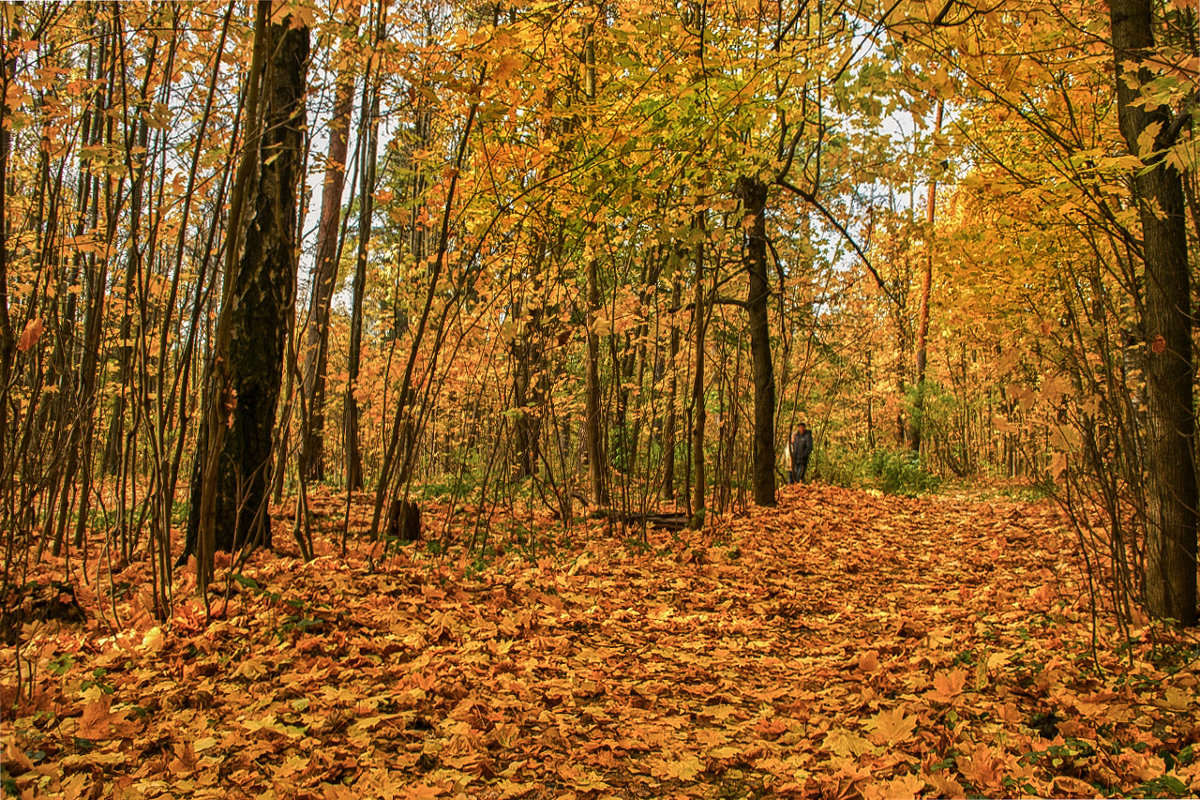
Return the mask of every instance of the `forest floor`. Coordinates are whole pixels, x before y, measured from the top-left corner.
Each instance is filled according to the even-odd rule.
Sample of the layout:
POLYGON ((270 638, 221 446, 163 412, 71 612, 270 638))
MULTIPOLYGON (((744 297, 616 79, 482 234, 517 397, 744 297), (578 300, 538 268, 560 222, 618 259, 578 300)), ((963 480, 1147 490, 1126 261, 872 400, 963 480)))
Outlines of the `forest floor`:
MULTIPOLYGON (((16 648, 2 650, 3 795, 36 797, 587 798, 1178 796, 1200 792, 1200 641, 1144 625, 1119 634, 1102 619, 1095 623, 1073 532, 1052 505, 942 496, 911 500, 811 484, 782 489, 779 507, 719 521, 707 532, 628 534, 601 522, 563 532, 532 526, 540 551, 511 542, 486 558, 416 543, 388 555, 354 540, 346 557, 327 533, 312 563, 284 554, 257 554, 205 609, 186 568, 178 571, 175 617, 160 627, 145 610, 145 566, 108 576, 94 554, 78 596, 88 621, 28 623, 19 646, 24 680, 16 685, 16 648)), ((426 531, 442 523, 428 513, 426 531)))

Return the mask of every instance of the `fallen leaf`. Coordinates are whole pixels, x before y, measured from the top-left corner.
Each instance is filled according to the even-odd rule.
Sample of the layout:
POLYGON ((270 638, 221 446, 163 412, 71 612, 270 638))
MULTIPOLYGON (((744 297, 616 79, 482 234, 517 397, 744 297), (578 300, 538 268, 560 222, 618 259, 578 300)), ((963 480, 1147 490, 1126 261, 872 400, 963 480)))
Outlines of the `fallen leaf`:
POLYGON ((853 732, 839 728, 829 733, 821 746, 831 753, 849 759, 854 759, 875 752, 875 748, 870 741, 853 732))
POLYGON ((933 701, 943 703, 950 703, 963 691, 967 678, 967 671, 963 669, 956 669, 949 672, 937 673, 933 679, 933 688, 926 692, 925 696, 933 701))
POLYGON ((14 776, 20 775, 33 769, 35 767, 26 754, 11 740, 4 741, 4 764, 7 771, 14 776))
POLYGON ((984 745, 975 748, 967 755, 960 755, 957 760, 959 771, 970 783, 979 788, 992 789, 999 788, 1003 777, 1007 772, 1003 757, 999 756, 993 748, 984 745))
POLYGON ((898 707, 894 709, 879 712, 870 724, 873 732, 869 738, 878 745, 894 746, 911 738, 917 724, 917 715, 905 715, 904 707, 898 707))
POLYGON ((892 780, 880 787, 880 796, 885 800, 906 800, 919 796, 926 786, 926 781, 918 775, 909 774, 892 780))
POLYGON ((877 650, 869 650, 860 655, 857 668, 858 672, 865 675, 869 675, 879 671, 880 667, 877 650))
POLYGON ((1085 798, 1102 796, 1097 789, 1085 781, 1073 777, 1060 775, 1053 778, 1053 787, 1055 796, 1062 797, 1074 797, 1085 798))

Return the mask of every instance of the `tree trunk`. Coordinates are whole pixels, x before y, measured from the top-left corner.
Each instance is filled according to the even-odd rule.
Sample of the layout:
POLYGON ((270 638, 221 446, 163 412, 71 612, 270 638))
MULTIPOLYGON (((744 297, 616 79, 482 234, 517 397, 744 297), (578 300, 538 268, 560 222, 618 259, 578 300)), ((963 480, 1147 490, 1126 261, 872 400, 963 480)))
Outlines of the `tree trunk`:
MULTIPOLYGON (((9 310, 10 297, 8 283, 8 253, 9 249, 7 188, 11 145, 11 109, 7 103, 0 102, 0 493, 10 497, 16 474, 15 453, 9 453, 7 446, 9 421, 8 412, 10 404, 8 389, 15 360, 17 342, 9 310)), ((17 61, 14 55, 0 63, 0 96, 6 97, 15 74, 17 61)), ((0 37, 19 38, 15 28, 6 30, 0 27, 0 37)), ((7 574, 2 585, 7 586, 7 574)))
POLYGON ((747 306, 749 321, 753 379, 755 390, 752 481, 755 502, 761 506, 774 506, 776 501, 774 429, 775 393, 768 315, 770 292, 767 267, 767 246, 765 230, 765 207, 767 196, 767 184, 756 178, 743 176, 738 179, 737 192, 744 205, 745 213, 746 250, 745 261, 749 279, 747 306))
MULTIPOLYGON (((100 354, 109 277, 107 256, 91 254, 85 276, 88 301, 86 313, 77 388, 75 415, 68 442, 66 466, 63 476, 64 492, 60 499, 59 516, 59 530, 52 552, 57 555, 62 544, 67 520, 67 502, 71 493, 65 490, 73 483, 77 485, 79 502, 75 515, 76 524, 74 538, 77 547, 82 544, 87 527, 91 500, 92 458, 96 401, 96 382, 100 364, 100 354)), ((107 70, 104 109, 112 109, 115 89, 115 60, 112 54, 118 34, 114 29, 107 59, 100 60, 107 70)), ((108 116, 96 122, 99 140, 112 145, 115 117, 108 116)), ((99 191, 98 185, 92 194, 91 227, 98 232, 99 191)), ((107 234, 112 234, 113 218, 107 214, 107 234)), ((107 193, 111 196, 112 176, 105 177, 107 193)))
POLYGON ((1145 338, 1148 415, 1146 457, 1148 520, 1145 573, 1147 601, 1151 613, 1187 626, 1196 625, 1197 489, 1193 451, 1194 429, 1190 282, 1181 175, 1163 159, 1162 150, 1171 146, 1172 119, 1165 105, 1148 112, 1140 88, 1154 78, 1142 65, 1154 47, 1151 0, 1110 0, 1110 7, 1120 128, 1130 151, 1146 165, 1135 173, 1134 185, 1142 225, 1145 289, 1142 325, 1145 338), (1154 137, 1152 145, 1140 141, 1144 134, 1154 137))
MULTIPOLYGON (((126 130, 124 158, 126 166, 132 176, 131 187, 129 225, 129 247, 123 291, 123 304, 117 354, 120 389, 115 397, 101 467, 104 474, 117 474, 123 454, 124 423, 128 404, 128 392, 132 390, 135 348, 133 344, 133 308, 137 301, 135 289, 143 268, 141 246, 141 221, 144 212, 143 203, 148 148, 147 97, 150 74, 148 70, 139 92, 143 100, 136 105, 137 123, 136 142, 126 130)), ((146 55, 147 64, 153 61, 157 47, 156 39, 146 55)))
MULTIPOLYGON (((541 306, 530 307, 519 300, 514 303, 512 312, 514 321, 523 319, 522 329, 511 344, 510 353, 513 360, 513 406, 518 411, 514 422, 516 477, 524 479, 536 474, 541 453, 540 446, 542 421, 540 408, 544 398, 543 362, 545 351, 545 339, 542 329, 543 310, 541 306)), ((534 287, 533 296, 540 299, 540 258, 535 256, 533 261, 534 287)), ((535 237, 532 243, 536 253, 541 251, 541 242, 535 237)))
POLYGON ((706 222, 705 215, 702 211, 696 214, 694 226, 697 238, 695 261, 695 279, 693 313, 694 341, 694 364, 692 393, 693 419, 692 437, 693 491, 692 516, 689 528, 699 529, 704 525, 706 484, 704 449, 706 414, 704 386, 704 361, 707 314, 704 289, 704 269, 706 222))
MULTIPOLYGON (((924 424, 925 398, 926 392, 925 377, 927 358, 927 343, 929 324, 929 306, 931 297, 933 264, 933 240, 935 219, 937 182, 931 179, 928 186, 927 211, 926 219, 927 227, 925 237, 927 252, 922 277, 915 359, 915 378, 916 396, 914 412, 910 421, 909 448, 914 453, 920 454, 924 424)), ((940 100, 937 105, 934 127, 935 134, 939 132, 943 117, 944 105, 940 100)))
POLYGON ((379 93, 369 77, 364 89, 363 104, 364 113, 367 118, 364 132, 365 142, 361 172, 360 211, 355 275, 353 283, 352 311, 348 363, 348 378, 344 401, 344 429, 347 491, 360 490, 364 484, 358 433, 358 420, 359 414, 356 393, 361 361, 363 317, 367 264, 371 234, 376 173, 379 93))
POLYGON ((329 317, 336 279, 340 246, 342 194, 344 189, 349 123, 353 108, 353 79, 343 72, 337 83, 334 112, 330 124, 330 138, 324 179, 309 319, 306 337, 303 374, 305 382, 304 390, 307 403, 308 423, 305 429, 301 469, 309 480, 321 481, 325 478, 324 461, 325 388, 328 359, 329 317))
POLYGON ((595 328, 596 315, 600 302, 596 258, 588 258, 587 273, 587 308, 586 333, 587 347, 585 377, 585 443, 588 461, 591 493, 590 498, 593 505, 604 506, 609 502, 607 482, 607 461, 604 443, 604 426, 601 412, 599 366, 599 340, 595 328))
MULTIPOLYGON (((254 159, 257 176, 253 183, 253 218, 246 227, 244 245, 236 269, 225 277, 229 284, 223 300, 212 373, 208 388, 208 409, 201 435, 203 466, 193 483, 187 554, 199 545, 202 562, 212 559, 210 550, 271 544, 268 496, 272 467, 272 435, 281 380, 287 323, 294 311, 297 258, 296 216, 305 115, 303 105, 309 45, 308 28, 290 28, 288 19, 268 26, 260 103, 265 103, 260 136, 247 137, 248 158, 254 159)), ((258 7, 258 29, 267 26, 266 2, 258 7)), ((236 246, 238 224, 231 220, 231 248, 236 246)), ((252 114, 247 115, 248 124, 255 125, 252 114)))
MULTIPOLYGON (((675 465, 676 423, 677 417, 676 400, 678 392, 678 379, 676 367, 676 360, 680 347, 680 330, 674 312, 671 313, 669 354, 666 367, 670 371, 666 413, 662 442, 664 465, 662 487, 662 495, 665 500, 675 500, 675 465)), ((678 274, 673 274, 672 281, 673 285, 671 307, 676 310, 681 302, 681 285, 678 274)))
MULTIPOLYGON (((605 428, 601 413, 599 367, 599 340, 595 329, 596 313, 601 304, 596 257, 588 257, 587 272, 586 334, 587 348, 585 375, 585 438, 589 469, 592 504, 605 507, 609 501, 607 481, 607 452, 604 445, 605 428)), ((585 94, 590 104, 596 99, 596 64, 594 23, 586 26, 584 59, 585 77, 585 94)))

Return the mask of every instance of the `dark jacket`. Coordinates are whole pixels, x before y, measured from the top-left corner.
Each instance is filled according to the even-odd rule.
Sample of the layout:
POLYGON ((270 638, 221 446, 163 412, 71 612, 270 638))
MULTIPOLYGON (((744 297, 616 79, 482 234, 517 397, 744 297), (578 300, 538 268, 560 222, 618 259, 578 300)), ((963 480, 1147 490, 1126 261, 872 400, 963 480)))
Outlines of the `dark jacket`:
POLYGON ((813 437, 811 431, 807 430, 803 432, 798 432, 793 436, 791 444, 791 452, 793 464, 807 461, 811 454, 813 449, 813 437))

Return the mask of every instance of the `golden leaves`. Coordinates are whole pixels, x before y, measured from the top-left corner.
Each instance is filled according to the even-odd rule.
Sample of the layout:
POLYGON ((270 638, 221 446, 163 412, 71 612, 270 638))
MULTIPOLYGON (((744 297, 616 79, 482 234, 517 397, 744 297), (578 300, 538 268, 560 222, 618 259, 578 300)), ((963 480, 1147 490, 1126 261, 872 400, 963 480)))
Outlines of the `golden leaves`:
POLYGON ((693 782, 699 774, 704 771, 704 766, 696 755, 690 754, 677 759, 665 760, 654 765, 651 770, 651 774, 661 779, 675 779, 685 782, 693 782))
POLYGON ((905 709, 902 705, 889 711, 882 711, 869 723, 872 729, 871 740, 877 744, 890 747, 894 747, 911 739, 916 728, 918 720, 916 715, 905 715, 905 709))
MULTIPOLYGON (((57 681, 94 680, 102 664, 110 694, 98 685, 78 694, 72 717, 43 724, 41 743, 89 733, 95 748, 68 763, 149 790, 151 780, 188 780, 199 790, 214 775, 238 776, 247 794, 271 789, 333 797, 381 796, 510 798, 709 795, 718 786, 737 784, 765 796, 893 797, 1083 793, 1083 785, 1134 788, 1166 775, 1193 782, 1185 766, 1171 773, 1159 753, 1173 736, 1188 736, 1199 680, 1188 669, 1139 691, 1079 670, 1066 654, 1085 651, 1091 628, 1087 619, 1031 628, 1054 563, 1071 551, 1046 507, 889 498, 811 485, 784 493, 780 508, 724 521, 721 541, 706 533, 650 534, 651 549, 625 548, 597 536, 586 549, 544 554, 535 561, 515 555, 466 575, 470 560, 407 550, 385 567, 355 554, 306 564, 283 556, 255 557, 243 570, 281 598, 274 604, 249 591, 232 602, 230 618, 182 636, 170 626, 146 630, 82 662, 57 681), (1079 749, 1057 766, 1065 739, 1044 739, 1036 715, 1053 709, 1059 735, 1120 751, 1104 758, 1079 749), (134 704, 157 694, 160 704, 144 723, 134 704), (299 620, 320 618, 320 634, 301 628, 299 620), (1119 722, 1102 740, 1099 720, 1119 722)), ((6 751, 5 762, 34 771, 67 763, 58 753, 40 762, 6 751)), ((15 745, 21 754, 37 752, 24 738, 15 745)))
POLYGON ((1012 759, 1006 759, 989 746, 981 745, 972 749, 970 754, 958 757, 958 767, 961 774, 975 786, 989 790, 993 792, 1001 787, 1002 780, 1006 775, 1010 775, 1012 771, 1006 762, 1012 759))
POLYGON ((859 759, 867 755, 876 754, 878 751, 871 741, 851 731, 840 728, 829 733, 822 744, 822 748, 837 756, 848 759, 859 759))
POLYGON ((951 671, 937 673, 933 680, 933 689, 926 693, 926 697, 936 702, 943 703, 951 703, 961 694, 966 684, 967 674, 966 669, 956 669, 951 671))

